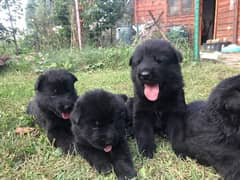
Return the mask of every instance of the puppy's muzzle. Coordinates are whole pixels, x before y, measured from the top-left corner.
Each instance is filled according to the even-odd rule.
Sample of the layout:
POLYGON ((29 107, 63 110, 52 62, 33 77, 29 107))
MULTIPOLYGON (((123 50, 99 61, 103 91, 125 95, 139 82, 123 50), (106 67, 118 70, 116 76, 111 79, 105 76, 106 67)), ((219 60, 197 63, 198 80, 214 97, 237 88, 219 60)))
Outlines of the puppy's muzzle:
POLYGON ((143 71, 139 73, 139 78, 142 80, 150 80, 152 77, 151 73, 148 71, 143 71))
POLYGON ((60 108, 62 112, 71 112, 73 108, 73 104, 64 104, 66 105, 62 105, 60 108))

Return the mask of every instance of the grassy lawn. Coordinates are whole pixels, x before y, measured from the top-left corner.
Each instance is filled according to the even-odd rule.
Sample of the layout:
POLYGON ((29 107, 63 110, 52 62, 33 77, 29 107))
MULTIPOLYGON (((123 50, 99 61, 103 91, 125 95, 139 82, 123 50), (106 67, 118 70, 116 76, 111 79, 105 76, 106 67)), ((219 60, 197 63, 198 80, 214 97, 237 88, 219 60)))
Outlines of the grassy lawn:
MULTIPOLYGON (((19 126, 31 126, 33 120, 25 114, 26 105, 34 93, 34 83, 38 75, 33 71, 4 70, 0 69, 0 158, 0 179, 95 179, 116 179, 113 173, 106 176, 100 175, 92 168, 80 156, 63 155, 59 149, 55 149, 49 143, 44 133, 39 128, 40 134, 18 135, 15 134, 15 128, 19 126)), ((163 139, 157 138, 157 152, 153 159, 144 159, 138 154, 135 139, 129 142, 131 147, 134 163, 139 175, 140 179, 218 179, 219 177, 212 168, 202 166, 189 159, 185 160, 180 160, 173 152, 167 141, 163 139)), ((190 64, 185 64, 182 69, 185 82, 185 92, 187 103, 199 99, 206 99, 212 88, 221 80, 225 78, 240 73, 240 69, 236 67, 228 67, 219 64, 205 63, 196 65, 190 64)), ((105 70, 90 72, 84 72, 78 71, 74 74, 79 78, 76 87, 79 95, 88 90, 96 88, 101 88, 116 93, 125 93, 130 96, 133 94, 132 85, 130 78, 130 70, 127 68, 123 70, 105 70)))

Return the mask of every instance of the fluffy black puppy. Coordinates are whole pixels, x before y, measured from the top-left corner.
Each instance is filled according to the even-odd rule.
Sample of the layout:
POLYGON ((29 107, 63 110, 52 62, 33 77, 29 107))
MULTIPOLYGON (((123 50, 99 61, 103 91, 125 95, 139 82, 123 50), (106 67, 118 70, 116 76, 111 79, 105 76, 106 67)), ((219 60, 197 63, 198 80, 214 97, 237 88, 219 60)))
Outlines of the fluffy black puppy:
POLYGON ((49 70, 39 76, 35 84, 35 96, 28 106, 27 111, 28 114, 33 115, 37 124, 46 131, 49 140, 57 147, 59 147, 66 153, 73 150, 73 135, 71 131, 70 113, 72 110, 75 102, 77 98, 76 92, 74 88, 74 83, 78 80, 75 76, 65 70, 49 70))
POLYGON ((115 172, 119 179, 130 178, 136 176, 136 172, 134 169, 133 164, 131 159, 131 155, 125 137, 125 126, 124 124, 127 117, 126 107, 124 101, 122 97, 102 90, 94 90, 85 93, 84 95, 80 96, 75 104, 73 111, 71 114, 72 128, 73 133, 75 138, 76 148, 79 153, 84 158, 101 173, 105 173, 110 172, 113 166, 115 172))
POLYGON ((134 98, 132 97, 128 97, 126 101, 125 100, 125 104, 127 109, 127 120, 125 126, 126 132, 126 136, 129 138, 134 138, 133 120, 132 118, 133 112, 133 106, 134 98))
POLYGON ((130 60, 131 70, 131 77, 133 82, 134 88, 133 116, 133 120, 135 135, 140 152, 147 157, 152 158, 155 150, 154 136, 154 132, 158 132, 160 134, 166 134, 170 140, 176 152, 181 148, 181 142, 184 135, 182 130, 184 126, 183 120, 186 112, 186 107, 183 88, 184 86, 179 62, 183 61, 180 53, 166 41, 158 39, 159 40, 147 40, 137 47, 133 55, 130 60))
POLYGON ((186 136, 185 140, 186 148, 182 155, 189 156, 198 160, 200 163, 213 166, 226 180, 236 180, 240 179, 240 109, 240 75, 223 80, 212 92, 207 101, 200 101, 194 102, 188 105, 188 115, 186 121, 186 136))

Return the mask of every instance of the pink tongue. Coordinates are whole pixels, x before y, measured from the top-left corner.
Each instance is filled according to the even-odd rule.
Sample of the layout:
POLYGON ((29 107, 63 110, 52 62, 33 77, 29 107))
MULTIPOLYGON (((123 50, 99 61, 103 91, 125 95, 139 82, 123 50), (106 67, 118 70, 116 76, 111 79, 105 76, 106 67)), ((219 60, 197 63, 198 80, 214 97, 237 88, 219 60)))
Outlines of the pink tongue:
POLYGON ((159 86, 158 84, 152 85, 144 84, 144 93, 146 97, 149 101, 156 101, 158 98, 159 90, 159 86))
POLYGON ((109 145, 105 147, 104 150, 106 152, 110 152, 112 150, 112 146, 110 145, 109 145))
POLYGON ((61 113, 63 119, 69 119, 70 118, 70 114, 68 113, 61 113))

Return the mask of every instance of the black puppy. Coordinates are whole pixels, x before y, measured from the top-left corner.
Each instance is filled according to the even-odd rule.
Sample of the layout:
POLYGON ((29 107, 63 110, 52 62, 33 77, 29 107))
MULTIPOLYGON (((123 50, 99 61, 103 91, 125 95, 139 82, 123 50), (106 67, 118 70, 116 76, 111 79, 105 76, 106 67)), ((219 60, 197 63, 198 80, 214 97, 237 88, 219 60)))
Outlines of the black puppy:
POLYGON ((49 70, 39 76, 35 84, 35 90, 36 94, 32 101, 28 104, 27 113, 34 116, 36 123, 42 128, 46 131, 49 140, 57 147, 59 147, 66 153, 73 150, 73 135, 71 131, 71 123, 69 118, 75 102, 77 98, 76 92, 74 88, 74 83, 78 80, 75 76, 65 70, 49 70))
POLYGON ((100 172, 105 173, 110 172, 113 166, 115 172, 119 179, 130 178, 136 176, 136 172, 134 169, 133 164, 131 159, 131 155, 125 137, 125 127, 124 123, 127 116, 126 108, 122 97, 102 90, 94 90, 85 93, 84 95, 80 96, 75 104, 74 108, 71 114, 72 128, 73 133, 75 138, 76 148, 79 153, 84 158, 93 166, 100 172))
POLYGON ((207 101, 199 101, 188 104, 188 114, 186 122, 185 136, 186 134, 185 142, 186 148, 182 155, 191 157, 197 159, 200 163, 213 166, 226 180, 236 180, 240 179, 240 108, 240 75, 223 80, 214 90, 213 90, 207 101))
POLYGON ((155 150, 154 136, 154 132, 168 136, 176 152, 181 151, 181 142, 183 137, 184 137, 182 129, 184 128, 184 124, 183 120, 185 116, 186 108, 183 87, 184 86, 179 62, 183 61, 180 53, 166 41, 157 39, 159 40, 147 40, 137 47, 133 55, 130 60, 131 70, 131 77, 133 82, 134 88, 133 115, 133 123, 135 132, 135 135, 140 152, 147 157, 152 158, 155 150))

